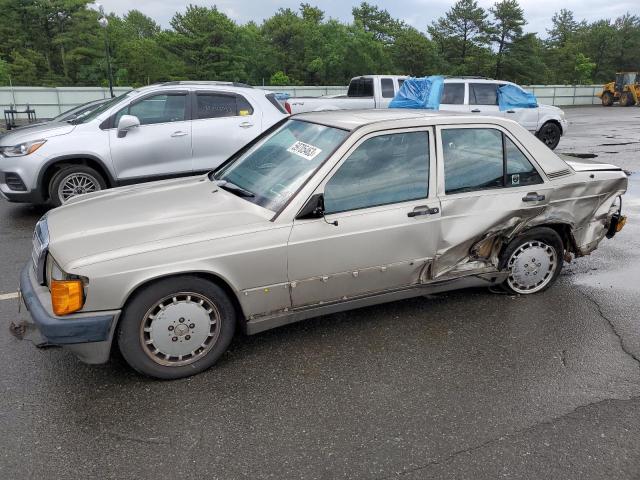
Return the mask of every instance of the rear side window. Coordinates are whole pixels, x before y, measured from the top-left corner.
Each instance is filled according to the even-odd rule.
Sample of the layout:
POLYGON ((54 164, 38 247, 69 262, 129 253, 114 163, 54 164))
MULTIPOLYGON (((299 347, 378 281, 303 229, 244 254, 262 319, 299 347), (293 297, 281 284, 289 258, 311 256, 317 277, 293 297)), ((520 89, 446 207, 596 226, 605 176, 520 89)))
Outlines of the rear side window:
POLYGON ((253 108, 244 97, 237 95, 230 95, 211 93, 197 93, 196 119, 217 118, 240 116, 247 116, 253 114, 253 108))
POLYGON ((273 93, 265 95, 267 99, 279 112, 285 114, 289 114, 286 110, 278 100, 275 95, 276 94, 273 93))
POLYGON ((427 132, 410 132, 376 136, 365 141, 349 156, 325 186, 324 197, 326 213, 333 213, 366 208, 424 198, 428 197, 429 165, 429 138, 427 132))
POLYGON ((391 78, 382 78, 381 81, 381 85, 382 97, 385 98, 393 98, 395 95, 393 81, 391 78))
POLYGON ((446 129, 442 131, 445 178, 445 193, 449 194, 490 189, 504 187, 515 187, 542 183, 542 179, 534 167, 514 143, 499 130, 488 128, 470 128, 468 129, 446 129))
POLYGON ((464 104, 465 83, 444 83, 443 93, 441 99, 441 104, 464 104))
POLYGON ((470 91, 470 98, 469 103, 473 105, 498 105, 497 92, 498 84, 492 83, 469 83, 470 91))
POLYGON ((515 186, 539 184, 543 182, 541 176, 522 152, 510 139, 505 136, 505 153, 507 164, 506 186, 515 186))
POLYGON ((373 97, 374 90, 372 78, 358 78, 352 80, 349 86, 347 96, 350 97, 373 97))

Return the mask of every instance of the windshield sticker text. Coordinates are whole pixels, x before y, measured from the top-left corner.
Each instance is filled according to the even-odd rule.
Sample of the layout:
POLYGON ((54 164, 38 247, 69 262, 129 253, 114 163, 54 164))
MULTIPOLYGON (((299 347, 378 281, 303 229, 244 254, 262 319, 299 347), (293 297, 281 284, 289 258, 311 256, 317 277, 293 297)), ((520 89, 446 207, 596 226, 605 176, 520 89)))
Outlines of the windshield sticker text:
POLYGON ((307 160, 311 160, 321 153, 322 150, 312 145, 307 144, 300 141, 296 141, 292 146, 287 149, 288 152, 295 154, 306 159, 307 160))

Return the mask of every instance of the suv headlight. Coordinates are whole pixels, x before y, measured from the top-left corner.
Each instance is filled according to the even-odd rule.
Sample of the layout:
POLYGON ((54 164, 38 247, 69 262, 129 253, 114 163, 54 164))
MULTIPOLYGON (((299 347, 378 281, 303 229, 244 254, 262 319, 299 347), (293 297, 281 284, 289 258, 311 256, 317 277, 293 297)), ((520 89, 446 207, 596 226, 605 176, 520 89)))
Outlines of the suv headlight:
POLYGON ((45 139, 37 140, 26 142, 13 146, 0 147, 0 153, 6 157, 16 157, 25 156, 33 153, 39 149, 46 141, 45 139))

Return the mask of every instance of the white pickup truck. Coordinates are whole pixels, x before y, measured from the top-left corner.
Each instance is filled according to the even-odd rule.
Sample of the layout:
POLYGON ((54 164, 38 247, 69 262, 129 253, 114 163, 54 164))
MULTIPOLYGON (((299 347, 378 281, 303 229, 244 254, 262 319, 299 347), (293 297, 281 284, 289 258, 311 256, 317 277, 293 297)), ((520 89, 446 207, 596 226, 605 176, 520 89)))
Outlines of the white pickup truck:
MULTIPOLYGON (((439 110, 465 112, 509 118, 519 123, 536 136, 551 149, 555 149, 562 135, 566 133, 568 123, 562 110, 554 106, 539 104, 538 108, 517 108, 501 111, 498 105, 497 88, 507 84, 516 85, 510 82, 474 77, 447 77, 444 81, 444 87, 439 110)), ((387 108, 407 76, 379 75, 368 75, 353 78, 349 85, 347 95, 318 97, 290 97, 285 104, 286 110, 292 114, 313 111, 355 109, 387 108)))

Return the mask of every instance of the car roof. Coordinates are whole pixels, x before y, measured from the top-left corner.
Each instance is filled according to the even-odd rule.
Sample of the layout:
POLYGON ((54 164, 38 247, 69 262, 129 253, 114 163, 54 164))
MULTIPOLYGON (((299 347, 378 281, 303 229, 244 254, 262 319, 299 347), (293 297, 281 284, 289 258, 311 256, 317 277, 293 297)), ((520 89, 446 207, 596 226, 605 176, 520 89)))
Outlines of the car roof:
POLYGON ((430 110, 414 109, 370 109, 368 110, 333 110, 310 112, 303 113, 292 116, 291 118, 338 128, 350 131, 365 125, 376 123, 397 121, 398 120, 425 119, 461 118, 465 116, 464 112, 460 113, 452 112, 442 112, 430 110))

